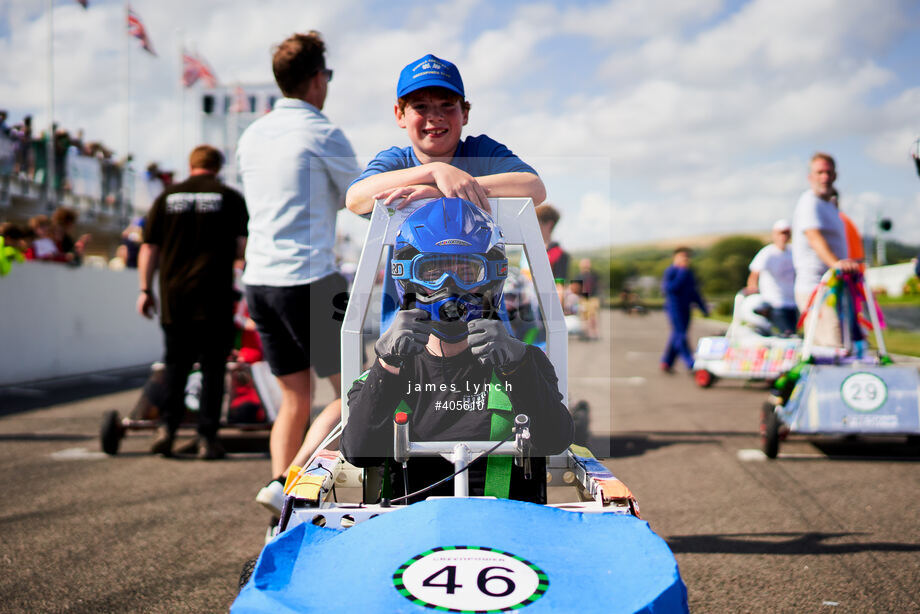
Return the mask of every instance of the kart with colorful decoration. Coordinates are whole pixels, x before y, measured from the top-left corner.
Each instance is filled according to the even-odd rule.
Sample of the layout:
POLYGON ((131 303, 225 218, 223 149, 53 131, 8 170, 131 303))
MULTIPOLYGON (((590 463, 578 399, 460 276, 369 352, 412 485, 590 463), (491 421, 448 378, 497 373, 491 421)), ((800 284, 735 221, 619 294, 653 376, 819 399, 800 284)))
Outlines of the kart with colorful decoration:
POLYGON ((883 315, 860 273, 853 274, 830 270, 825 274, 811 299, 808 311, 804 314, 805 334, 800 362, 776 379, 773 390, 761 413, 761 433, 763 452, 771 459, 777 457, 781 441, 793 433, 814 437, 858 435, 912 437, 920 434, 920 377, 915 367, 894 365, 887 352, 881 330, 884 325, 883 315), (841 325, 841 347, 832 352, 822 350, 813 343, 823 304, 835 308, 841 325), (874 334, 875 350, 871 352, 865 335, 870 329, 874 334))
MULTIPOLYGON (((387 472, 353 467, 337 452, 322 449, 300 469, 293 469, 288 477, 281 519, 276 535, 240 577, 241 591, 230 610, 234 613, 325 612, 503 612, 524 609, 528 612, 688 612, 687 595, 671 550, 639 517, 638 503, 629 489, 585 448, 573 445, 565 453, 546 458, 546 486, 570 489, 571 502, 543 504, 492 497, 470 497, 469 466, 489 454, 509 456, 526 472, 530 469, 529 420, 523 408, 503 441, 411 441, 405 412, 394 412, 391 462, 401 463, 420 456, 440 456, 451 462, 453 496, 431 497, 410 504, 408 496, 388 498, 387 472), (336 491, 350 488, 359 494, 353 502, 337 501, 336 491), (331 593, 329 579, 343 579, 331 593)), ((547 335, 545 351, 557 373, 562 402, 567 404, 567 331, 531 199, 490 199, 493 217, 508 245, 523 245, 531 264, 541 313, 545 314, 547 335)), ((398 209, 376 203, 342 327, 342 382, 353 382, 361 373, 362 332, 381 255, 393 244, 402 222, 425 202, 398 209)), ((343 421, 326 441, 338 436, 348 419, 347 390, 343 390, 343 421)))
POLYGON ((760 295, 745 295, 739 292, 735 298, 731 324, 724 336, 708 336, 699 339, 694 359, 694 380, 701 388, 708 388, 721 378, 732 379, 772 381, 799 362, 802 342, 799 337, 786 337, 771 334, 771 323, 758 310, 756 304, 760 295))

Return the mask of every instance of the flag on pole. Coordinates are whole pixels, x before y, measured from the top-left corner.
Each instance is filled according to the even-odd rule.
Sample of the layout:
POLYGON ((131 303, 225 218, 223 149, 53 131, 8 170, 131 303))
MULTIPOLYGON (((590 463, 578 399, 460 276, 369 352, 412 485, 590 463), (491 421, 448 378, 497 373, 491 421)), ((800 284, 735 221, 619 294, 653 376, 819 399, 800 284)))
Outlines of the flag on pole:
POLYGON ((87 9, 88 8, 89 0, 75 0, 85 9, 87 9))
POLYGON ((245 90, 241 86, 237 85, 234 91, 234 101, 229 110, 232 113, 248 112, 250 109, 249 102, 246 96, 245 90))
POLYGON ((139 17, 129 6, 127 12, 127 26, 129 35, 134 37, 140 40, 144 50, 155 56, 157 55, 153 49, 147 34, 146 30, 139 17))
POLYGON ((213 71, 205 61, 199 56, 183 51, 182 58, 183 66, 182 83, 184 87, 190 87, 200 79, 206 87, 211 88, 216 87, 217 83, 217 79, 213 71))

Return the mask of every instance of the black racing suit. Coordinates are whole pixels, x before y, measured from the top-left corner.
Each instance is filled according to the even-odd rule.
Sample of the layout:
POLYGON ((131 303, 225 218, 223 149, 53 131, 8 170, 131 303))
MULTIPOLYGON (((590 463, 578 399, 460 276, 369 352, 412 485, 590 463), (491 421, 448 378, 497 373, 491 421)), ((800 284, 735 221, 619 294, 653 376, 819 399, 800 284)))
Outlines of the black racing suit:
MULTIPOLYGON (((563 452, 573 441, 573 422, 558 390, 556 373, 543 351, 529 345, 524 358, 504 375, 480 363, 468 349, 453 357, 438 357, 425 352, 407 359, 397 375, 388 372, 376 360, 364 379, 356 380, 348 394, 349 416, 342 438, 342 451, 348 462, 361 467, 377 466, 393 456, 393 416, 399 405, 409 414, 409 434, 412 441, 489 441, 492 412, 487 406, 488 389, 494 372, 501 388, 512 402, 513 414, 523 413, 529 416, 533 457, 531 479, 526 480, 522 468, 513 465, 509 498, 545 503, 545 456, 563 452)), ((408 465, 409 491, 414 492, 453 473, 453 465, 442 458, 413 458, 408 465)), ((486 462, 483 458, 470 466, 470 495, 483 495, 486 462)), ((389 465, 396 495, 404 494, 401 468, 390 460, 389 465)), ((421 496, 448 495, 454 491, 451 481, 421 496)))

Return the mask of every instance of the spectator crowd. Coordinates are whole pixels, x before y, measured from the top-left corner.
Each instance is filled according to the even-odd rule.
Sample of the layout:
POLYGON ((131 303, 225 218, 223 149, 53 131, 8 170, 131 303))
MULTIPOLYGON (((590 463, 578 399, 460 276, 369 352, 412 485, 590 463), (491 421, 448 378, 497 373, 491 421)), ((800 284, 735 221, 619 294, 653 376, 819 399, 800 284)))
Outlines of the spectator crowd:
POLYGON ((0 222, 0 236, 5 246, 14 248, 23 255, 26 260, 52 261, 77 265, 81 264, 86 246, 92 237, 88 233, 77 238, 73 238, 73 231, 77 218, 77 213, 69 207, 58 207, 51 216, 42 214, 34 216, 29 220, 28 226, 22 226, 9 222, 0 222))
MULTIPOLYGON (((116 159, 114 152, 103 143, 86 139, 82 130, 69 131, 54 124, 53 155, 54 175, 52 184, 56 194, 60 196, 65 193, 97 199, 107 207, 120 209, 124 198, 125 176, 123 171, 132 161, 131 153, 120 159, 116 159)), ((47 149, 48 143, 47 131, 43 130, 37 136, 33 132, 32 117, 27 115, 20 121, 12 125, 8 124, 8 112, 0 109, 0 177, 14 176, 44 185, 49 174, 47 149)), ((148 165, 145 179, 158 181, 166 188, 173 182, 173 172, 161 170, 155 162, 148 165)))
MULTIPOLYGON (((121 159, 116 159, 114 152, 102 142, 86 140, 82 130, 69 131, 54 124, 52 185, 57 202, 65 195, 90 198, 109 210, 120 211, 137 198, 124 172, 133 159, 130 154, 121 159)), ((89 235, 75 239, 71 236, 78 212, 70 207, 59 207, 50 215, 34 215, 26 224, 0 219, 0 233, 4 238, 4 244, 17 250, 27 259, 63 262, 80 265, 89 235)), ((32 116, 27 115, 11 126, 7 110, 0 110, 0 182, 9 182, 11 177, 46 187, 49 170, 47 131, 33 132, 32 116)), ((141 177, 143 189, 155 195, 173 183, 173 172, 161 169, 156 162, 151 162, 141 177)), ((137 224, 135 219, 124 231, 116 256, 129 267, 136 266, 136 253, 140 242, 137 224)))

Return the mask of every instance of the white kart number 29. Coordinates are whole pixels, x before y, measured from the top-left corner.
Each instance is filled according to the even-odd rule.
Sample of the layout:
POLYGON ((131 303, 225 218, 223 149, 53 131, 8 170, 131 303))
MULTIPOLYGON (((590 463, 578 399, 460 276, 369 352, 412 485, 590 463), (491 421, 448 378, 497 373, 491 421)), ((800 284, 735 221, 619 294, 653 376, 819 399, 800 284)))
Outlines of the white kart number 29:
POLYGON ((405 597, 418 605, 446 608, 451 611, 486 612, 502 612, 526 606, 540 598, 545 593, 549 583, 547 576, 540 568, 523 558, 504 551, 478 546, 451 546, 435 548, 410 559, 393 574, 394 587, 405 597))
POLYGON ((887 386, 881 378, 874 374, 866 372, 860 372, 849 376, 844 380, 841 386, 841 395, 844 402, 853 410, 863 412, 871 412, 880 408, 886 402, 888 393, 887 386))

